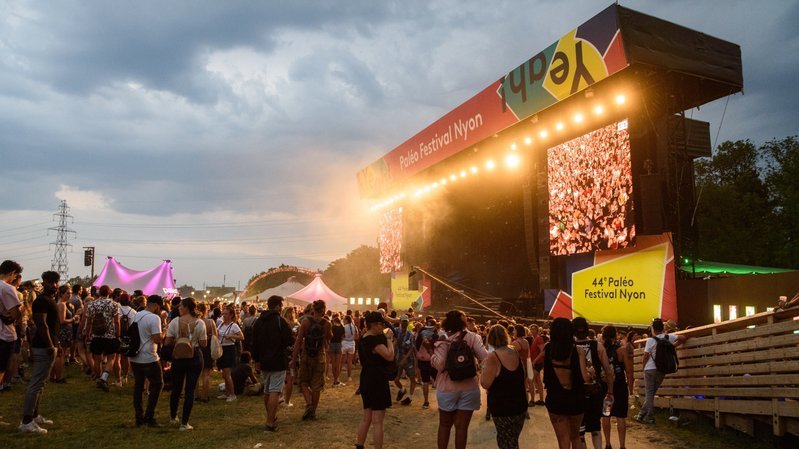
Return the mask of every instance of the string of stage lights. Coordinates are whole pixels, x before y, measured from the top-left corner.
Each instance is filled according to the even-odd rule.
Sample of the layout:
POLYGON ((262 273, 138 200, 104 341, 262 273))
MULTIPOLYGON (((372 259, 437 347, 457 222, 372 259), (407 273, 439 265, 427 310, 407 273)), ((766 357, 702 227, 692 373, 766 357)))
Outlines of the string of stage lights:
MULTIPOLYGON (((515 171, 522 163, 520 148, 532 149, 536 141, 545 142, 553 135, 560 134, 566 131, 568 126, 584 126, 589 116, 601 118, 608 112, 608 108, 603 104, 598 102, 592 106, 589 113, 578 111, 573 114, 570 121, 571 125, 567 125, 569 121, 559 120, 548 126, 540 125, 537 114, 530 121, 533 125, 535 132, 525 136, 521 139, 521 143, 512 142, 507 148, 507 152, 501 159, 507 169, 515 171)), ((388 208, 408 198, 418 200, 450 184, 478 175, 481 171, 492 172, 496 170, 499 164, 495 158, 490 157, 481 163, 473 163, 429 183, 400 191, 371 206, 370 211, 375 212, 388 208)), ((626 94, 617 94, 611 99, 612 107, 616 108, 615 113, 629 102, 626 94)))

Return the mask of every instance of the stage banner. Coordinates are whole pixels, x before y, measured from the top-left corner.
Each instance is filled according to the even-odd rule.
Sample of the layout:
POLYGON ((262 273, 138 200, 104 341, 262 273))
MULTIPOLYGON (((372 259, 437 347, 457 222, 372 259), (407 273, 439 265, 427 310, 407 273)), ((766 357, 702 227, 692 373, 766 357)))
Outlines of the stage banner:
POLYGON ((392 307, 397 310, 406 310, 411 306, 415 311, 420 312, 431 305, 430 284, 430 280, 425 276, 418 274, 414 277, 421 277, 418 289, 409 288, 409 277, 407 271, 401 271, 392 273, 391 279, 392 307))
POLYGON ((515 124, 629 66, 620 32, 617 5, 612 5, 607 8, 548 47, 535 55, 426 128, 359 172, 357 178, 361 197, 374 197, 391 187, 393 183, 406 179, 515 124))
POLYGON ((567 263, 568 279, 566 290, 560 292, 550 312, 550 316, 556 317, 583 316, 591 323, 608 323, 645 326, 655 317, 678 321, 675 283, 674 254, 669 233, 656 236, 638 236, 637 247, 628 249, 596 252, 593 256, 593 263, 583 267, 585 258, 571 265, 567 263))

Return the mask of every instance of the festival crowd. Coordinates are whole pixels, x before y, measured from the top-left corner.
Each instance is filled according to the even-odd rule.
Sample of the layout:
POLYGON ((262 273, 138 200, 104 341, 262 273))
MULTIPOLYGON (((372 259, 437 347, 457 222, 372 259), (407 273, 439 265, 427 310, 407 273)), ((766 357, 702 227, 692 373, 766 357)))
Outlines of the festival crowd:
MULTIPOLYGON (((22 266, 8 259, 0 265, 0 386, 10 390, 23 377, 28 377, 19 427, 20 432, 45 434, 52 421, 41 414, 39 407, 45 383, 65 383, 64 365, 77 362, 104 393, 133 381, 133 416, 136 427, 162 427, 155 414, 162 391, 169 391, 169 424, 185 432, 193 429, 190 419, 194 402, 208 402, 217 387, 210 385, 211 371, 217 369, 225 382, 218 385, 218 399, 233 403, 241 395, 263 396, 265 414, 264 432, 277 432, 279 405, 292 406, 292 394, 297 386, 306 406, 301 420, 315 420, 328 377, 335 389, 355 380, 364 410, 355 432, 355 448, 363 448, 371 428, 374 448, 383 448, 385 415, 394 404, 404 407, 430 408, 430 393, 434 390, 439 419, 437 448, 446 449, 454 435, 455 448, 466 449, 469 426, 475 411, 483 409, 481 388, 486 391, 486 419, 494 423, 498 448, 516 448, 531 407, 546 406, 559 448, 611 447, 611 417, 616 419, 620 447, 624 448, 630 396, 633 392, 633 342, 639 338, 633 330, 624 335, 608 324, 597 336, 584 318, 562 319, 527 326, 507 319, 479 324, 460 310, 451 310, 440 319, 408 311, 391 311, 385 302, 372 311, 331 312, 320 299, 302 309, 285 305, 282 296, 270 296, 263 311, 251 304, 198 303, 192 298, 165 298, 105 286, 89 287, 61 285, 58 273, 50 271, 41 274, 41 285, 21 282, 22 266)), ((656 362, 656 353, 664 342, 679 346, 683 338, 664 333, 664 323, 657 318, 652 324, 653 337, 646 340, 644 360, 647 398, 636 420, 653 424, 653 398, 664 376, 656 362)))
POLYGON ((393 273, 402 269, 402 260, 401 256, 403 232, 402 221, 402 208, 390 210, 381 215, 378 242, 380 257, 379 261, 381 273, 393 273))
POLYGON ((552 148, 548 152, 547 162, 548 166, 550 250, 554 255, 566 255, 600 250, 625 248, 634 241, 635 229, 632 218, 633 212, 631 158, 628 130, 620 122, 600 129, 552 148))

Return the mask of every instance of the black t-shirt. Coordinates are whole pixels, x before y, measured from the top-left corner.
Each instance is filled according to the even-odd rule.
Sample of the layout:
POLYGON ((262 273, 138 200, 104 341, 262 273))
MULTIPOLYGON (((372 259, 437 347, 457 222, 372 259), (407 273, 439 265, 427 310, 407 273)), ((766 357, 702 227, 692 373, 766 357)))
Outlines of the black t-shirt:
POLYGON ((337 325, 333 324, 332 327, 332 337, 330 341, 330 343, 341 343, 342 339, 344 335, 344 327, 341 325, 337 325))
POLYGON ((252 367, 248 364, 242 363, 235 368, 231 374, 232 379, 234 384, 234 394, 239 395, 243 393, 245 388, 247 379, 251 377, 253 373, 252 367))
POLYGON ((370 335, 366 335, 361 339, 359 347, 359 358, 363 367, 383 367, 387 362, 381 355, 373 352, 374 348, 379 345, 383 345, 388 346, 387 339, 384 334, 379 334, 374 336, 370 335))
MULTIPOLYGON (((48 327, 51 340, 54 345, 58 344, 58 337, 60 330, 60 322, 58 317, 57 306, 52 296, 45 294, 41 294, 32 302, 32 314, 42 313, 47 315, 45 321, 48 327)), ((31 341, 32 348, 49 348, 50 344, 40 336, 37 331, 31 341)))

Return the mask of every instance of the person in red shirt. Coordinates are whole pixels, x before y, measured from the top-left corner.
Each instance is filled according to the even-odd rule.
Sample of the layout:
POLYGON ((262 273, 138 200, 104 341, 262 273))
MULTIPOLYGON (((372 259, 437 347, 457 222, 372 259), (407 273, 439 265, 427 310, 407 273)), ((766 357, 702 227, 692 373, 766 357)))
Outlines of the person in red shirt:
POLYGON ((545 405, 544 398, 544 389, 541 374, 544 364, 543 349, 546 344, 546 340, 541 334, 538 325, 534 324, 530 327, 532 342, 529 349, 529 354, 533 368, 533 374, 532 385, 530 389, 531 394, 531 398, 530 402, 536 405, 545 405), (533 403, 537 392, 539 399, 533 403))

